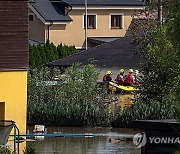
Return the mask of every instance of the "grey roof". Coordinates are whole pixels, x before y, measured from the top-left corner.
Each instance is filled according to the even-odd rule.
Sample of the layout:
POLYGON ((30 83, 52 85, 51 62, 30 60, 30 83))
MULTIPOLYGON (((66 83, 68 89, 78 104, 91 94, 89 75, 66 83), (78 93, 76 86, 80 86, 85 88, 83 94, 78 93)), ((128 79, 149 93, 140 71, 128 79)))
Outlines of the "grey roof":
POLYGON ((123 68, 129 67, 138 68, 140 63, 143 61, 139 54, 138 55, 132 42, 132 37, 128 36, 127 36, 114 41, 97 46, 93 48, 89 48, 88 50, 79 52, 76 54, 69 57, 66 57, 50 63, 49 62, 48 66, 61 66, 65 67, 70 66, 74 63, 76 62, 80 62, 83 66, 84 65, 88 64, 90 58, 95 60, 95 65, 98 67, 125 67, 123 68))
POLYGON ((91 42, 105 43, 113 41, 118 39, 121 37, 88 37, 88 41, 91 42))
POLYGON ((36 45, 34 46, 40 45, 44 45, 44 43, 37 40, 31 39, 30 38, 28 42, 30 46, 31 45, 36 45))
POLYGON ((43 17, 45 21, 72 21, 72 19, 67 15, 65 15, 63 8, 64 8, 66 4, 67 5, 66 3, 59 1, 61 2, 51 2, 48 0, 34 0, 32 1, 33 0, 29 1, 29 2, 39 14, 43 17))
MULTIPOLYGON (((87 4, 90 5, 99 5, 103 6, 101 5, 106 6, 143 6, 144 4, 139 0, 87 0, 87 4)), ((85 4, 85 0, 62 0, 64 1, 71 5, 83 5, 85 4)))

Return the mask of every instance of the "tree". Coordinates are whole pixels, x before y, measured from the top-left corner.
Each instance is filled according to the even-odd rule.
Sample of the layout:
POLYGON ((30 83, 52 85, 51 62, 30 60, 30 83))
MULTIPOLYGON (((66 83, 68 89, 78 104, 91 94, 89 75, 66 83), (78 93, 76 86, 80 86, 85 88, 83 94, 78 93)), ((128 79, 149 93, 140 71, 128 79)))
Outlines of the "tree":
POLYGON ((39 68, 48 63, 64 57, 73 55, 74 54, 78 52, 78 50, 74 47, 76 46, 70 46, 64 45, 64 46, 61 44, 56 47, 54 44, 48 41, 43 45, 36 45, 38 46, 33 45, 29 45, 29 63, 30 67, 35 68, 39 68))
POLYGON ((161 25, 159 24, 155 24, 150 27, 151 22, 148 22, 148 25, 142 25, 143 32, 141 36, 135 37, 135 41, 136 45, 141 52, 146 61, 142 66, 142 70, 144 74, 144 78, 142 84, 142 91, 141 96, 147 100, 152 99, 158 100, 160 103, 164 97, 168 97, 172 99, 176 99, 178 103, 180 99, 178 92, 179 92, 180 82, 180 41, 179 43, 180 37, 180 17, 179 12, 180 1, 173 0, 164 0, 163 3, 164 13, 163 13, 165 22, 161 25))

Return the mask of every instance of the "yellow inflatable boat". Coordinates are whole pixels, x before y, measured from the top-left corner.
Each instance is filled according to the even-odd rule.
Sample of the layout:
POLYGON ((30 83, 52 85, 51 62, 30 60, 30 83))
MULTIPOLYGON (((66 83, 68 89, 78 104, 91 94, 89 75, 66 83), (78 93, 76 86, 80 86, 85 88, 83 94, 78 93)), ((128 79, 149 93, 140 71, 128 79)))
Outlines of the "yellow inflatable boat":
POLYGON ((134 92, 140 90, 138 88, 131 86, 127 86, 119 85, 113 82, 109 82, 108 85, 108 89, 116 93, 129 92, 134 92))

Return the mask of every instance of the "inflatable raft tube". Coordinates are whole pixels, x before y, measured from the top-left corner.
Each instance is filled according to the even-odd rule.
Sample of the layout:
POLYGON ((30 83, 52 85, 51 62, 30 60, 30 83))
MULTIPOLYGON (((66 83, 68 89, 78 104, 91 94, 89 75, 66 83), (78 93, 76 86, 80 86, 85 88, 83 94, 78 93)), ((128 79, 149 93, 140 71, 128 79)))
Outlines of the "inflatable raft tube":
POLYGON ((113 82, 109 82, 108 89, 117 93, 126 92, 134 92, 140 90, 138 88, 131 86, 127 86, 119 85, 113 82))

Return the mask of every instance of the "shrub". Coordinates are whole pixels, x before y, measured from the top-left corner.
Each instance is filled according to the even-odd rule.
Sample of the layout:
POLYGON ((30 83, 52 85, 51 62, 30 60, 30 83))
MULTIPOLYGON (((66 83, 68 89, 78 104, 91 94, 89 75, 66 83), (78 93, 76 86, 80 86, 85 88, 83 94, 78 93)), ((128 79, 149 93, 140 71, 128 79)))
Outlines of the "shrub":
POLYGON ((176 117, 175 102, 174 102, 171 100, 167 99, 163 99, 163 101, 164 102, 160 103, 157 101, 152 101, 148 103, 146 103, 141 100, 137 100, 132 107, 133 108, 127 108, 117 115, 111 123, 113 127, 132 127, 132 121, 135 120, 156 120, 169 119, 173 119, 176 117))
POLYGON ((76 46, 70 46, 64 45, 64 46, 61 44, 56 47, 54 44, 48 41, 43 45, 29 45, 29 63, 30 67, 35 68, 39 68, 48 63, 64 57, 73 55, 74 54, 78 52, 78 50, 74 47, 76 46))
POLYGON ((54 76, 58 76, 59 72, 58 70, 54 70, 46 69, 40 71, 36 70, 30 71, 34 74, 29 74, 28 83, 28 124, 33 125, 39 123, 46 125, 67 126, 96 126, 109 125, 109 115, 107 107, 104 104, 104 99, 111 96, 107 93, 105 89, 99 88, 97 85, 97 80, 99 73, 93 64, 89 64, 82 69, 79 69, 79 64, 75 64, 74 66, 68 68, 65 72, 65 76, 64 80, 54 81, 52 78, 52 71, 54 76), (50 85, 53 81, 56 85, 50 85))
POLYGON ((78 52, 78 50, 74 47, 76 46, 70 46, 64 45, 64 46, 61 44, 57 46, 57 50, 59 58, 61 58, 65 57, 70 56, 78 52))
POLYGON ((32 144, 27 144, 26 148, 25 149, 24 151, 23 149, 23 153, 26 154, 36 154, 34 145, 32 144))
POLYGON ((5 147, 0 147, 0 154, 11 154, 11 150, 5 147))

